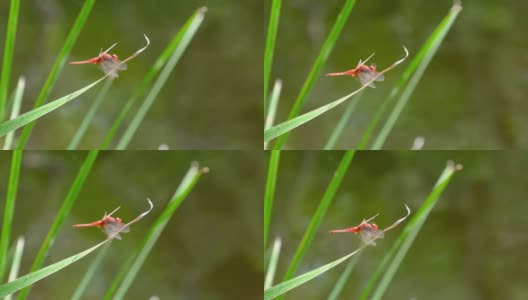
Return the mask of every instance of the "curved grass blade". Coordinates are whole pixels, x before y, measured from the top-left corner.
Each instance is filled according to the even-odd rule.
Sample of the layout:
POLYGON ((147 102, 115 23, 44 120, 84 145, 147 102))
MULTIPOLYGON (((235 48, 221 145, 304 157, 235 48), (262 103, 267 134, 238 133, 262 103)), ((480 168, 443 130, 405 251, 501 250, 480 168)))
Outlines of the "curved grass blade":
MULTIPOLYGON (((292 108, 288 116, 288 120, 291 120, 298 116, 302 109, 307 96, 313 87, 317 78, 318 78, 322 69, 328 58, 355 4, 356 0, 347 0, 340 12, 337 18, 314 63, 307 78, 306 79, 300 92, 296 99, 292 108)), ((279 150, 283 147, 287 140, 288 135, 286 134, 277 141, 274 147, 275 150, 279 150)))
POLYGON ((362 93, 359 93, 348 105, 338 123, 332 132, 327 142, 324 147, 324 150, 334 150, 337 142, 348 122, 357 104, 359 103, 362 93))
POLYGON ((88 286, 89 282, 93 277, 98 268, 106 254, 111 244, 109 243, 104 245, 97 255, 93 261, 89 266, 89 267, 75 291, 71 299, 72 300, 78 300, 82 297, 84 292, 88 286))
POLYGON ((280 150, 272 150, 270 153, 270 158, 268 171, 266 183, 266 189, 264 197, 264 249, 268 248, 267 247, 267 241, 269 232, 269 228, 271 220, 271 216, 276 185, 278 168, 280 159, 280 150))
MULTIPOLYGON (((12 120, 10 120, 0 124, 0 137, 5 135, 11 131, 32 122, 41 117, 49 113, 63 105, 71 101, 91 88, 106 78, 112 75, 112 69, 103 76, 103 77, 89 85, 66 96, 60 98, 47 104, 34 109, 12 120)), ((144 51, 149 46, 150 42, 147 36, 145 34, 144 36, 147 42, 146 46, 140 49, 114 67, 116 70, 121 65, 132 59, 144 51)), ((18 145, 19 147, 20 145, 20 140, 18 145)))
POLYGON ((16 38, 16 34, 20 4, 20 0, 11 0, 8 21, 6 33, 6 37, 4 51, 0 81, 0 121, 3 120, 7 104, 7 93, 9 86, 10 76, 16 38))
MULTIPOLYGON (((423 68, 422 73, 427 66, 428 62, 425 62, 426 58, 430 61, 456 18, 462 7, 456 2, 455 3, 449 12, 436 28, 404 71, 399 80, 389 95, 378 109, 375 115, 371 120, 357 147, 359 150, 365 148, 371 136, 374 129, 375 129, 388 106, 407 82, 411 76, 416 71, 418 67, 423 68)), ((385 137, 380 138, 381 134, 377 139, 373 148, 378 149, 382 147, 383 143, 381 139, 384 141, 385 137)), ((385 131, 389 130, 388 125, 385 125, 385 131)), ((420 78, 416 78, 416 85, 417 83, 420 78)), ((396 107, 393 113, 393 115, 396 111, 396 107)), ((385 135, 389 133, 388 132, 383 134, 385 135)), ((399 102, 403 103, 401 99, 399 102)))
POLYGON ((204 7, 198 10, 193 17, 187 27, 182 28, 179 34, 180 38, 179 44, 169 59, 158 78, 154 83, 151 89, 127 128, 118 143, 116 149, 121 150, 126 149, 130 141, 142 122, 146 114, 167 80, 172 71, 196 33, 204 18, 207 9, 204 7))
POLYGON ((4 214, 2 225, 0 240, 0 282, 4 281, 3 280, 7 264, 7 256, 10 236, 12 228, 12 223, 14 212, 19 179, 22 156, 22 151, 18 150, 14 150, 12 153, 12 157, 10 173, 8 183, 4 214))
POLYGON ((288 281, 295 273, 298 267, 310 245, 316 233, 318 228, 324 217, 328 208, 332 202, 354 156, 355 152, 353 149, 345 153, 330 183, 327 188, 313 217, 306 231, 303 236, 302 240, 298 247, 285 275, 283 280, 288 281))
MULTIPOLYGON (((277 109, 281 91, 282 87, 282 81, 279 79, 275 81, 274 88, 273 88, 269 106, 266 118, 265 123, 264 129, 266 130, 272 127, 275 117, 277 109)), ((266 141, 264 144, 264 149, 267 150, 268 148, 268 144, 266 141)))
MULTIPOLYGON (((19 114, 22 101, 25 88, 25 79, 24 77, 20 77, 15 91, 13 105, 10 117, 10 119, 12 119, 16 118, 19 114)), ((5 139, 4 144, 3 150, 8 150, 12 148, 12 143, 14 135, 14 131, 12 131, 7 134, 5 139)))
POLYGON ((10 295, 22 289, 27 290, 32 284, 41 280, 70 265, 76 261, 84 257, 94 251, 98 248, 110 240, 106 240, 84 251, 53 264, 30 273, 4 285, 0 286, 0 298, 10 295))
MULTIPOLYGON (((38 119, 53 111, 58 108, 67 103, 73 100, 97 84, 105 78, 105 76, 93 83, 70 94, 53 101, 47 104, 38 107, 15 118, 0 124, 0 137, 4 136, 13 131, 38 119)), ((20 149, 20 141, 22 141, 22 136, 17 146, 17 149, 20 149)), ((29 125, 24 128, 24 130, 29 127, 29 125)))
POLYGON ((80 126, 67 147, 67 150, 76 150, 81 140, 84 136, 88 127, 92 122, 95 116, 97 110, 100 105, 108 92, 114 80, 108 79, 105 83, 95 99, 92 103, 89 110, 85 116, 80 126))
MULTIPOLYGON (((66 61, 66 59, 71 51, 93 7, 95 0, 86 0, 68 35, 47 79, 39 94, 33 108, 38 108, 45 102, 51 91, 66 61)), ((17 149, 24 149, 33 127, 35 123, 32 123, 25 127, 22 132, 17 145, 17 149)))
POLYGON ((180 43, 184 34, 194 22, 195 19, 199 17, 200 14, 203 14, 206 8, 201 8, 187 20, 182 28, 174 37, 146 74, 141 82, 134 90, 132 95, 121 110, 118 116, 114 121, 103 142, 99 149, 106 150, 110 145, 119 127, 123 121, 126 115, 135 102, 141 95, 168 60, 173 52, 175 52, 177 47, 181 47, 180 43))
POLYGON ((361 255, 359 254, 351 258, 335 285, 330 294, 328 298, 328 300, 338 300, 342 290, 349 279, 352 272, 357 263, 358 262, 361 255))
POLYGON ((125 295, 133 281, 138 274, 140 269, 148 256, 152 248, 155 244, 172 216, 178 207, 192 190, 198 181, 201 175, 208 172, 208 168, 200 168, 197 163, 193 163, 191 167, 178 187, 172 198, 163 212, 150 229, 141 244, 139 252, 133 255, 133 259, 128 261, 119 272, 119 276, 115 278, 111 287, 103 299, 122 299, 125 295))
MULTIPOLYGON (((20 236, 17 241, 16 246, 14 253, 13 260, 10 272, 8 279, 8 282, 11 282, 15 280, 18 276, 19 268, 20 268, 21 260, 23 253, 25 242, 24 236, 20 236)), ((9 295, 4 298, 4 300, 11 300, 13 295, 9 295)))
POLYGON ((266 43, 264 51, 264 115, 266 116, 268 113, 268 89, 270 78, 273 60, 273 56, 275 47, 277 34, 280 15, 281 4, 282 0, 273 0, 272 3, 267 35, 266 39, 266 43))
POLYGON ((394 126, 402 111, 423 75, 427 67, 440 46, 443 40, 462 9, 461 5, 455 2, 455 3, 446 17, 432 35, 432 39, 429 39, 424 46, 425 49, 423 55, 419 59, 420 62, 416 69, 416 70, 390 114, 379 134, 375 140, 372 149, 377 150, 381 149, 388 135, 394 126))
POLYGON ((274 278, 277 266, 280 253, 281 245, 281 240, 280 238, 276 238, 274 242, 269 261, 269 265, 267 270, 265 279, 264 284, 264 288, 265 290, 271 287, 273 283, 274 278))
POLYGON ((325 265, 296 277, 276 285, 264 291, 264 300, 270 300, 280 296, 293 289, 307 282, 328 271, 342 263, 369 245, 364 243, 360 248, 349 254, 343 257, 325 265))
POLYGON ((401 59, 397 61, 374 77, 359 88, 355 91, 341 98, 323 106, 304 114, 299 116, 277 125, 269 129, 264 131, 264 137, 265 143, 279 136, 283 135, 296 128, 304 124, 328 111, 344 102, 364 89, 368 87, 370 83, 372 83, 380 76, 396 67, 400 64, 407 58, 409 54, 406 48, 404 47, 405 52, 405 56, 401 59))
POLYGON ((379 277, 383 275, 382 279, 371 299, 380 299, 398 268, 405 255, 413 242, 434 206, 445 189, 456 171, 461 169, 461 165, 456 165, 452 162, 449 162, 439 177, 432 191, 420 208, 407 223, 399 237, 384 257, 382 261, 374 273, 370 277, 366 286, 363 290, 360 299, 365 300, 367 299, 379 277), (390 261, 390 266, 386 270, 385 268, 390 261))
MULTIPOLYGON (((88 154, 71 187, 59 210, 53 223, 44 241, 39 250, 30 270, 31 273, 37 271, 41 266, 48 253, 49 250, 53 244, 58 231, 64 222, 77 198, 78 195, 98 155, 98 150, 91 150, 88 154)), ((25 289, 22 290, 17 299, 20 300, 26 299, 31 287, 27 284, 25 289)), ((78 258, 61 267, 62 268, 78 259, 78 258)), ((57 272, 60 268, 53 271, 57 272)), ((89 253, 89 252, 83 255, 83 256, 89 253)), ((40 277, 39 280, 44 277, 40 277)))

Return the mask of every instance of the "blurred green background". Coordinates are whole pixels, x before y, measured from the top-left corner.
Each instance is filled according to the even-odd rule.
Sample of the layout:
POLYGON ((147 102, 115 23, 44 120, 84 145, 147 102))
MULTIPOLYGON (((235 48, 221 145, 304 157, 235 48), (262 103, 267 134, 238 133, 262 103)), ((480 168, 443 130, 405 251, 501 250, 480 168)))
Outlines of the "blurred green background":
MULTIPOLYGON (((425 73, 395 126, 385 145, 385 149, 409 149, 417 136, 425 137, 425 149, 504 149, 528 147, 528 122, 525 115, 528 110, 527 93, 528 38, 522 28, 528 28, 528 21, 524 14, 528 9, 528 1, 462 0, 463 9, 425 73)), ((451 7, 452 1, 399 0, 395 1, 357 1, 355 6, 321 75, 308 98, 303 112, 307 112, 348 94, 360 87, 357 79, 349 77, 324 77, 325 73, 349 70, 355 67, 359 59, 368 57, 372 52, 377 54, 370 60, 381 68, 387 67, 403 55, 402 45, 408 47, 411 56, 415 54, 451 7)), ((283 91, 280 101, 277 122, 284 121, 328 33, 345 1, 341 0, 318 1, 308 0, 283 1, 272 73, 272 79, 283 78, 283 91)), ((372 117, 408 65, 409 61, 385 75, 385 82, 377 84, 377 89, 366 89, 336 149, 347 149, 355 147, 372 117)), ((292 131, 287 146, 293 149, 321 149, 346 108, 345 104, 292 131)), ((269 5, 266 5, 266 21, 269 17, 269 5)))
MULTIPOLYGON (((360 240, 353 234, 328 234, 329 230, 351 227, 378 213, 375 223, 384 228, 405 215, 404 204, 408 204, 414 214, 430 192, 449 159, 463 165, 464 169, 455 175, 429 216, 382 299, 426 299, 430 300, 459 299, 469 300, 486 299, 502 299, 519 300, 528 298, 528 290, 525 280, 528 275, 524 250, 528 247, 528 220, 526 216, 528 187, 525 174, 528 167, 528 156, 526 152, 410 151, 377 152, 369 151, 357 153, 307 253, 296 274, 299 275, 348 254, 360 246, 360 240)), ((272 216, 270 240, 278 236, 283 239, 277 279, 281 279, 312 216, 343 155, 341 151, 325 152, 308 151, 300 152, 281 152, 276 194, 272 216)), ((340 299, 357 299, 365 284, 403 229, 405 223, 385 234, 385 239, 377 240, 377 246, 364 249, 340 299)), ((287 294, 286 299, 326 299, 346 264, 337 267, 287 294)))
MULTIPOLYGON (((262 204, 262 153, 227 151, 203 152, 191 151, 135 151, 117 152, 109 151, 100 154, 56 240, 44 265, 58 261, 88 248, 105 239, 105 234, 95 228, 72 228, 72 224, 96 221, 117 207, 122 207, 115 215, 128 222, 148 208, 147 196, 154 202, 154 209, 145 218, 131 226, 131 232, 122 235, 123 240, 113 242, 106 258, 89 286, 85 299, 101 299, 120 268, 159 216, 193 161, 210 168, 210 172, 202 176, 193 190, 178 209, 157 242, 127 294, 126 299, 147 299, 154 294, 164 299, 262 299, 262 204)), ((27 240, 20 274, 26 274, 44 238, 86 155, 83 151, 24 152, 13 226, 12 240, 23 234, 27 240)), ((69 299, 96 254, 96 253, 35 284, 28 299, 69 299)), ((0 212, 2 217, 10 163, 10 152, 2 152, 0 156, 0 212)))
MULTIPOLYGON (((261 147, 262 110, 262 87, 263 25, 262 2, 257 0, 245 1, 222 0, 186 1, 155 0, 149 1, 111 1, 97 1, 72 51, 69 61, 91 58, 114 43, 119 43, 111 52, 125 58, 144 45, 143 32, 149 36, 152 44, 144 53, 128 63, 129 68, 117 78, 81 145, 80 149, 92 149, 99 146, 118 113, 136 86, 183 24, 199 7, 206 6, 208 10, 204 21, 150 110, 130 145, 129 149, 157 149, 160 144, 166 144, 172 149, 244 149, 261 147)), ((9 91, 13 91, 19 76, 26 76, 27 83, 22 112, 28 111, 32 106, 74 21, 84 2, 80 0, 68 1, 42 1, 30 0, 21 2, 13 68, 9 91)), ((63 149, 67 145, 102 85, 102 83, 73 102, 37 122, 28 145, 32 149, 63 149)), ((58 98, 98 80, 103 74, 95 65, 65 65, 49 100, 58 98)), ((0 1, 0 53, 3 53, 9 1, 0 1)))

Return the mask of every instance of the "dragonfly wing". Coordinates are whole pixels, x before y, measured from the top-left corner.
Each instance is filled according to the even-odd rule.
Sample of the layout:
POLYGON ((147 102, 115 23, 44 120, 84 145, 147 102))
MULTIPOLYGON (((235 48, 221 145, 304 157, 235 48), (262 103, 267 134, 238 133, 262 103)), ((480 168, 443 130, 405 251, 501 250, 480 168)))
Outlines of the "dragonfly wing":
POLYGON ((377 74, 375 75, 379 74, 378 77, 376 77, 375 81, 384 81, 384 75, 376 72, 377 74))
POLYGON ((376 244, 374 240, 379 238, 383 238, 385 236, 384 235, 383 231, 369 227, 363 227, 361 233, 361 238, 363 242, 367 244, 371 244, 375 246, 376 244))
MULTIPOLYGON (((373 78, 372 73, 373 72, 367 71, 361 71, 360 73, 359 71, 358 77, 362 85, 367 85, 367 83, 373 78)), ((368 86, 372 88, 375 88, 375 86, 374 82, 371 82, 368 86)))
MULTIPOLYGON (((130 231, 130 228, 124 224, 116 222, 108 222, 104 225, 103 229, 105 233, 109 236, 111 236, 116 233, 119 232, 126 233, 130 231)), ((115 238, 120 239, 121 239, 119 233, 115 235, 115 238)))
POLYGON ((103 71, 106 74, 110 73, 109 77, 110 76, 113 77, 118 77, 118 71, 125 70, 127 70, 127 65, 122 63, 118 60, 111 58, 102 58, 100 65, 100 67, 103 71))

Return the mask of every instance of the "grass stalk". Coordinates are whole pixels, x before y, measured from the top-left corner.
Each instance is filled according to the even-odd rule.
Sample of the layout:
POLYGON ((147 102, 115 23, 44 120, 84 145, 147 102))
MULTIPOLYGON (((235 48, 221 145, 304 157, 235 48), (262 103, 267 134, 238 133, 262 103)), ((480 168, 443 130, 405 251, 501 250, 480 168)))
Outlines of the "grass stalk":
MULTIPOLYGON (((11 112, 10 119, 12 119, 16 118, 19 114, 22 102, 24 92, 25 88, 25 79, 24 77, 20 77, 13 97, 14 101, 13 102, 13 106, 11 112)), ((5 138, 3 150, 8 150, 12 148, 12 144, 14 136, 15 131, 10 131, 6 136, 5 138)))
POLYGON ((163 212, 150 229, 139 247, 139 252, 133 255, 133 259, 128 261, 119 272, 120 275, 115 278, 111 287, 103 299, 109 299, 118 300, 123 298, 134 280, 156 242, 174 213, 192 190, 198 181, 201 175, 208 172, 208 168, 200 168, 197 163, 193 163, 191 167, 180 184, 163 212))
POLYGON ((432 36, 433 38, 428 40, 424 46, 425 50, 422 56, 416 56, 420 58, 420 62, 409 82, 390 114, 388 118, 374 142, 373 147, 374 150, 378 150, 382 148, 389 134, 400 115, 423 75, 425 71, 457 17, 462 9, 461 4, 455 3, 448 14, 441 23, 437 29, 433 32, 432 36))
MULTIPOLYGON (((69 33, 59 53, 50 73, 47 78, 45 83, 40 92, 34 105, 34 108, 39 108, 47 99, 72 49, 94 5, 95 0, 86 0, 69 33)), ((35 123, 32 122, 25 127, 24 127, 17 145, 17 149, 24 149, 31 133, 35 123)))
POLYGON ((93 261, 88 268, 79 284, 74 292, 73 296, 72 296, 71 300, 80 300, 83 295, 89 283, 95 274, 102 261, 106 255, 111 243, 106 243, 103 247, 99 252, 93 261))
POLYGON ((316 211, 313 216, 307 229, 304 234, 301 242, 298 247, 284 277, 283 281, 287 281, 292 278, 296 271, 310 245, 324 217, 328 208, 332 202, 341 184, 356 151, 350 150, 345 153, 333 177, 324 194, 316 211))
POLYGON ((18 20, 20 4, 20 0, 11 0, 7 26, 3 60, 0 81, 0 121, 4 119, 5 112, 7 105, 7 92, 9 88, 9 84, 11 73, 11 69, 13 62, 13 58, 15 45, 18 20))
POLYGON ((22 151, 16 150, 12 152, 12 157, 10 173, 8 182, 6 199, 0 239, 0 282, 3 282, 4 275, 7 267, 7 262, 9 242, 12 229, 12 225, 16 201, 22 157, 22 151))
POLYGON ((153 85, 151 89, 127 128, 118 143, 116 149, 121 150, 126 149, 136 131, 139 127, 152 104, 165 84, 174 68, 193 38, 205 17, 206 7, 201 7, 177 35, 178 45, 168 60, 167 63, 162 70, 160 75, 153 85))
POLYGON ((281 240, 280 238, 276 238, 274 242, 269 261, 269 263, 265 278, 264 284, 264 288, 265 290, 269 288, 273 285, 273 281, 275 276, 276 270, 277 267, 280 254, 281 246, 281 240))
MULTIPOLYGON (((53 244, 57 234, 71 210, 71 208, 75 202, 80 191, 83 186, 86 179, 89 174, 92 167, 96 160, 98 154, 98 150, 91 150, 88 154, 75 179, 71 186, 69 191, 61 206, 49 231, 34 260, 30 270, 30 273, 36 272, 42 265, 49 251, 53 244)), ((28 286, 21 291, 17 299, 22 300, 26 299, 32 287, 28 286)))
MULTIPOLYGON (((272 127, 274 122, 276 113, 278 106, 281 91, 282 87, 282 82, 280 79, 276 80, 273 88, 271 97, 268 110, 267 109, 267 114, 265 122, 265 126, 264 129, 266 130, 272 127)), ((264 142, 264 149, 267 150, 268 148, 268 142, 264 142)))
POLYGON ((264 249, 268 248, 267 247, 267 243, 269 232, 269 228, 271 221, 272 210, 275 192, 276 183, 279 164, 280 158, 280 150, 272 150, 270 153, 270 158, 267 177, 266 184, 266 188, 264 198, 264 249))
POLYGON ((279 22, 280 16, 280 12, 282 0, 272 0, 272 3, 270 17, 266 39, 266 43, 264 51, 264 116, 268 115, 268 90, 271 73, 273 62, 273 57, 276 41, 279 22))
MULTIPOLYGON (((8 279, 8 283, 9 282, 15 281, 18 276, 18 274, 20 267, 22 257, 25 243, 25 239, 22 236, 18 238, 15 249, 14 253, 13 260, 10 272, 8 279)), ((4 298, 4 300, 12 300, 12 295, 9 295, 4 298)))
POLYGON ((461 169, 461 165, 456 165, 452 162, 448 162, 447 166, 442 172, 429 195, 419 209, 408 222, 400 235, 389 251, 385 255, 380 264, 375 271, 370 277, 366 286, 363 290, 360 296, 360 300, 366 300, 369 296, 379 278, 383 276, 371 299, 381 299, 390 282, 402 261, 404 257, 420 230, 442 193, 448 185, 453 176, 456 171, 461 169), (389 267, 386 270, 386 266, 390 263, 389 267))
POLYGON ((92 103, 88 111, 75 134, 67 147, 67 150, 75 150, 84 136, 88 127, 92 122, 99 107, 109 90, 114 80, 109 79, 105 81, 105 82, 101 90, 98 94, 95 99, 92 103))
POLYGON ((350 101, 348 105, 335 128, 334 129, 324 147, 324 150, 334 150, 336 145, 339 138, 342 134, 344 129, 348 123, 353 112, 361 97, 362 93, 360 93, 351 101, 350 101))
MULTIPOLYGON (((309 93, 312 89, 317 79, 320 75, 321 71, 329 56, 345 24, 348 19, 353 8, 356 2, 355 0, 347 0, 344 5, 339 14, 313 65, 308 76, 305 81, 299 94, 296 99, 292 108, 288 116, 288 121, 298 116, 302 109, 309 93)), ((274 146, 274 150, 279 150, 283 147, 287 140, 288 134, 284 134, 277 141, 274 146)))
MULTIPOLYGON (((370 121, 368 126, 363 135, 356 149, 360 150, 365 149, 373 132, 389 105, 399 92, 405 85, 427 55, 433 56, 436 51, 433 49, 434 45, 439 45, 448 31, 461 8, 461 7, 456 0, 455 3, 444 19, 440 23, 431 34, 407 67, 389 95, 379 107, 374 116, 370 121)), ((381 143, 381 139, 386 139, 381 136, 375 144, 373 148, 380 148, 383 143, 381 143)))

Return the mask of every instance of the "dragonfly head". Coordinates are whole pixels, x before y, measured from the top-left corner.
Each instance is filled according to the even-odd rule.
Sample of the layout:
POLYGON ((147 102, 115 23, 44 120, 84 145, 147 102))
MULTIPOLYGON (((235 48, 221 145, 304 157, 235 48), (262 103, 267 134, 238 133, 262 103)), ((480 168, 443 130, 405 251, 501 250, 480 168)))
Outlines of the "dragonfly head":
POLYGON ((112 56, 112 58, 117 60, 118 58, 119 57, 115 54, 110 55, 112 56))

